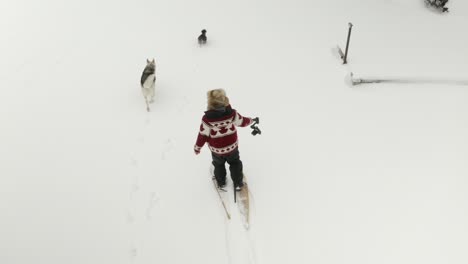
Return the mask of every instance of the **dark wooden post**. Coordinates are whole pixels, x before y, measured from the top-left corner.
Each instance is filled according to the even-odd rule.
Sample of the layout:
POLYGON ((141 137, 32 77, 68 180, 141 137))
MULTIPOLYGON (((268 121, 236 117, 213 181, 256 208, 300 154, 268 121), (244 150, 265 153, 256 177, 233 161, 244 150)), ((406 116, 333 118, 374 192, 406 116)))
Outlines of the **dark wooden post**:
POLYGON ((347 59, 349 44, 350 40, 351 32, 353 25, 352 23, 347 24, 349 25, 349 29, 348 33, 347 42, 346 46, 345 53, 343 60, 343 64, 347 64, 347 59))

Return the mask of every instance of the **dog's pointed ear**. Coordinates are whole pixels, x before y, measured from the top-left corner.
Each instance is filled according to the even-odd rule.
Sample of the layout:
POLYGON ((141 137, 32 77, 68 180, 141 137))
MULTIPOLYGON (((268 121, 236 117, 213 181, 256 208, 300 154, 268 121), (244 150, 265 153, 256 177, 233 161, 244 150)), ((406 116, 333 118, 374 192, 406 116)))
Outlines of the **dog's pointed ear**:
POLYGON ((155 59, 153 58, 151 62, 153 64, 155 64, 155 59))
POLYGON ((150 62, 149 58, 148 60, 147 58, 147 64, 151 63, 150 62))

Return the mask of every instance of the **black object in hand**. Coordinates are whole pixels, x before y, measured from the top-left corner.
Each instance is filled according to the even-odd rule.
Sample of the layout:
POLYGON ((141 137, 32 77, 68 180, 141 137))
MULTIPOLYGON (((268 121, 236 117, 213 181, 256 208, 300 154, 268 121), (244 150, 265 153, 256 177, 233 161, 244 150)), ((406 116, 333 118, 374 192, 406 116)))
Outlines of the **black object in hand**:
POLYGON ((249 127, 254 130, 251 132, 253 136, 258 135, 256 134, 261 134, 261 130, 257 127, 257 124, 259 124, 259 119, 258 117, 251 119, 255 122, 249 127))

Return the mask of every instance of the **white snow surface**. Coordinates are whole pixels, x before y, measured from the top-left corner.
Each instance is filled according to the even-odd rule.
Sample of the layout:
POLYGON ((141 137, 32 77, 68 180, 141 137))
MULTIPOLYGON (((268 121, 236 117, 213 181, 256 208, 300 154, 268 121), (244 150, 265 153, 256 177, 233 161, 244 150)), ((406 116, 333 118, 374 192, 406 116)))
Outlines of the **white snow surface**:
POLYGON ((98 1, 19 0, 0 2, 0 71, 0 264, 202 263, 411 264, 468 263, 468 138, 468 87, 445 84, 374 84, 350 87, 345 82, 345 76, 352 71, 356 76, 458 80, 468 79, 467 47, 468 1, 449 1, 450 13, 442 15, 426 9, 421 1, 395 0, 352 1, 340 0, 314 1, 296 0, 216 1, 212 0, 98 1), (253 137, 249 128, 239 128, 240 151, 251 192, 251 230, 244 231, 232 198, 229 205, 233 216, 228 222, 208 174, 211 158, 207 146, 198 157, 192 151, 206 104, 206 91, 224 87, 234 108, 245 116, 260 117, 263 134, 253 137), (150 113, 146 112, 140 88, 140 77, 147 58, 155 58, 157 65, 156 100, 150 113), (344 49, 349 22, 354 23, 347 66, 332 51, 338 45, 344 49), (201 49, 195 40, 203 28, 207 28, 208 44, 201 49))

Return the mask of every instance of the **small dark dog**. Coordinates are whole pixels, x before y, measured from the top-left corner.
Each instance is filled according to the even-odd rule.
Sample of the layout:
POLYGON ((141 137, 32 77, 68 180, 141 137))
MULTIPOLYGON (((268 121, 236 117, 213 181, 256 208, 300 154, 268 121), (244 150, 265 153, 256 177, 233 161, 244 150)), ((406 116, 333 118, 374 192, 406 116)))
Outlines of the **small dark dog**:
POLYGON ((201 32, 203 33, 198 37, 198 41, 199 45, 203 45, 206 44, 207 40, 206 33, 207 32, 204 28, 201 32))
POLYGON ((447 4, 448 0, 425 0, 425 2, 427 6, 431 6, 442 11, 443 12, 448 12, 448 8, 444 6, 447 4))

